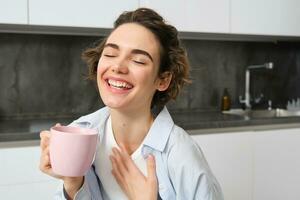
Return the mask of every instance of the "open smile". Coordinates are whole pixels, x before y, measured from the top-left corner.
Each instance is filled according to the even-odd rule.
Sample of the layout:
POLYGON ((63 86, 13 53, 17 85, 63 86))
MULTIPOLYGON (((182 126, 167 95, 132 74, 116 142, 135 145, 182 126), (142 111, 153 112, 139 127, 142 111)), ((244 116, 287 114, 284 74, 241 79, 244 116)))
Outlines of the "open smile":
POLYGON ((106 81, 110 87, 111 87, 121 90, 128 90, 133 88, 133 85, 125 81, 110 79, 106 79, 106 81))

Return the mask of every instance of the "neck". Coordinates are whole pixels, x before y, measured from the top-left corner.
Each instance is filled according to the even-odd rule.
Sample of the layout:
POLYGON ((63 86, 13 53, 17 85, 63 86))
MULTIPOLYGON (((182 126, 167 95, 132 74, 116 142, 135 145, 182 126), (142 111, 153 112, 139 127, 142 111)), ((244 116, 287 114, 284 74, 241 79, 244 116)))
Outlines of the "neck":
POLYGON ((139 111, 129 112, 123 112, 118 110, 112 109, 110 110, 112 123, 112 127, 115 139, 118 145, 123 144, 129 154, 131 154, 140 146, 148 132, 153 122, 153 118, 150 109, 144 109, 139 111))

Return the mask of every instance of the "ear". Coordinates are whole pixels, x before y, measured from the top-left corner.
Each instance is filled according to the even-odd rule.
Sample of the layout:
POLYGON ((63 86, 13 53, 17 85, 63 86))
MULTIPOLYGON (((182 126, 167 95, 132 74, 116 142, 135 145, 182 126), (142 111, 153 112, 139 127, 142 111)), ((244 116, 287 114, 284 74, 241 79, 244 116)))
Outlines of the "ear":
POLYGON ((167 90, 169 86, 172 79, 172 74, 169 72, 165 72, 161 74, 160 73, 158 80, 158 85, 157 90, 159 91, 163 91, 167 90))

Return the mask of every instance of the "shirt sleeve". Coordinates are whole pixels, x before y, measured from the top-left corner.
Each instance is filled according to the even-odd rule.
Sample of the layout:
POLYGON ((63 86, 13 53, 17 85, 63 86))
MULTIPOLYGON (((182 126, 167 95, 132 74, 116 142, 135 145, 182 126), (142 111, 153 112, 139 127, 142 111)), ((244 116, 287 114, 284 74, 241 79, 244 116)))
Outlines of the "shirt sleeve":
POLYGON ((62 181, 59 185, 59 186, 56 192, 55 191, 54 200, 67 200, 64 194, 64 190, 63 183, 62 181))
MULTIPOLYGON (((82 186, 75 195, 74 198, 74 200, 91 200, 91 195, 87 186, 87 183, 85 178, 84 183, 82 186)), ((56 193, 55 194, 54 199, 57 200, 67 200, 67 195, 64 188, 63 182, 62 181, 58 188, 56 193)))
POLYGON ((183 136, 179 138, 178 142, 174 143, 172 149, 169 153, 168 165, 170 178, 174 188, 176 192, 176 199, 195 200, 193 199, 210 200, 224 200, 223 195, 219 184, 216 179, 212 173, 204 156, 199 146, 187 135, 183 135, 183 136))

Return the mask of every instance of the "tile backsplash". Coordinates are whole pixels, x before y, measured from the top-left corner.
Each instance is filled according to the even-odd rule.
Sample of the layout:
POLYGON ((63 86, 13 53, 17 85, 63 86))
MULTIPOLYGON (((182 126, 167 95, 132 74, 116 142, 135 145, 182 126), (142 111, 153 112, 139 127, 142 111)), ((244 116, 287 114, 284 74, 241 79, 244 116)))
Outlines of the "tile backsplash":
MULTIPOLYGON (((95 44, 102 39, 97 37, 77 36, 18 34, 0 33, 0 118, 54 117, 75 116, 91 112, 102 106, 96 85, 84 79, 87 69, 85 64, 81 59, 81 54, 84 49, 95 44)), ((239 96, 244 94, 245 69, 249 65, 274 62, 274 70, 259 70, 251 72, 251 91, 255 98, 263 92, 265 101, 272 100, 273 106, 284 107, 289 99, 300 97, 300 42, 280 42, 276 43, 264 42, 208 41, 210 40, 182 40, 187 50, 191 66, 191 76, 193 83, 185 88, 177 100, 169 103, 168 107, 173 111, 182 110, 220 110, 220 101, 224 87, 228 88, 232 101, 232 107, 240 107, 238 100, 239 96)))
POLYGON ((268 100, 272 101, 274 107, 285 107, 289 99, 300 97, 300 82, 300 42, 280 42, 276 43, 268 42, 244 42, 222 41, 205 41, 199 40, 195 41, 187 40, 184 43, 188 51, 191 66, 191 72, 194 82, 187 90, 187 95, 180 97, 185 99, 186 104, 180 103, 175 103, 174 108, 209 110, 218 110, 220 106, 220 101, 224 88, 228 88, 232 101, 232 107, 242 107, 239 103, 239 97, 241 94, 244 98, 245 78, 245 73, 246 67, 250 65, 263 64, 267 62, 273 62, 274 66, 273 70, 260 69, 251 71, 251 83, 250 90, 253 98, 257 98, 263 93, 264 97, 261 105, 253 105, 257 107, 266 107, 268 100))
POLYGON ((39 117, 74 115, 88 112, 99 107, 99 96, 95 86, 91 83, 83 79, 86 72, 86 68, 80 57, 83 49, 92 44, 97 38, 82 37, 62 36, 3 34, 0 35, 0 83, 1 87, 0 96, 0 116, 24 117, 37 115, 39 117))

